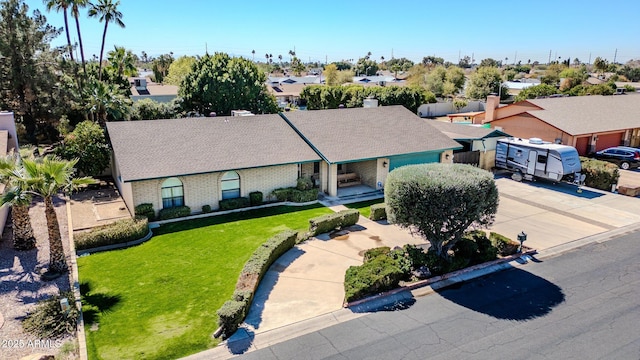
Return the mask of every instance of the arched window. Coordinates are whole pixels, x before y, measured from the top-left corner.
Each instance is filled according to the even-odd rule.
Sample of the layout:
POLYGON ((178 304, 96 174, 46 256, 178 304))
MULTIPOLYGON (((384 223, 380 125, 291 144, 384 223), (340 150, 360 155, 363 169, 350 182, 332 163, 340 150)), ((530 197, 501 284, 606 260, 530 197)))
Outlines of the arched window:
POLYGON ((237 172, 233 171, 229 171, 224 174, 221 179, 222 199, 236 198, 240 197, 240 178, 237 172))
POLYGON ((177 177, 173 177, 163 181, 161 191, 162 196, 163 208, 169 208, 176 207, 184 205, 184 199, 183 184, 177 177))

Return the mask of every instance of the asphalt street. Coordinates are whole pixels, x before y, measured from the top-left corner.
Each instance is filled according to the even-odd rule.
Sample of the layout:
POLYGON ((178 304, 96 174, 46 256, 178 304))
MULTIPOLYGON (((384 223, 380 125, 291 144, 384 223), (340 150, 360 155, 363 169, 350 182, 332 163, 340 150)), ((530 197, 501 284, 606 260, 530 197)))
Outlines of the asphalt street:
POLYGON ((492 274, 386 309, 265 348, 243 354, 240 359, 514 359, 640 359, 640 232, 633 232, 606 242, 594 243, 542 261, 533 261, 523 266, 492 274))

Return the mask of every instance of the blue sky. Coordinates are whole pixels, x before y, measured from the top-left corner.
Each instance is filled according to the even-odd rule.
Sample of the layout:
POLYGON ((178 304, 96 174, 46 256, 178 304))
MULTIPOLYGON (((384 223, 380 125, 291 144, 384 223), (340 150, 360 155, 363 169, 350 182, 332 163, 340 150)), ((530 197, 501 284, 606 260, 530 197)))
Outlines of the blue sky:
MULTIPOLYGON (((600 56, 612 62, 617 51, 616 61, 624 63, 632 59, 640 59, 640 28, 634 19, 640 12, 640 0, 619 0, 615 2, 586 0, 486 1, 464 1, 398 0, 392 1, 330 0, 313 2, 282 0, 278 1, 176 0, 121 0, 120 8, 126 28, 122 29, 110 23, 104 51, 112 50, 114 45, 123 46, 139 55, 143 51, 152 56, 173 52, 174 56, 197 55, 219 51, 250 58, 255 49, 255 60, 263 60, 266 52, 289 60, 288 52, 295 48, 296 54, 305 61, 336 61, 363 57, 370 51, 374 60, 405 57, 418 62, 426 55, 435 55, 456 63, 460 57, 471 56, 478 62, 484 58, 512 61, 538 61, 546 63, 550 58, 575 59, 586 62, 600 56)), ((81 27, 86 57, 99 53, 104 24, 87 17, 86 10, 81 18, 81 27)), ((25 0, 30 9, 40 8, 52 25, 63 27, 62 14, 46 12, 42 0, 25 0)), ((53 44, 63 44, 66 38, 62 34, 53 44)))

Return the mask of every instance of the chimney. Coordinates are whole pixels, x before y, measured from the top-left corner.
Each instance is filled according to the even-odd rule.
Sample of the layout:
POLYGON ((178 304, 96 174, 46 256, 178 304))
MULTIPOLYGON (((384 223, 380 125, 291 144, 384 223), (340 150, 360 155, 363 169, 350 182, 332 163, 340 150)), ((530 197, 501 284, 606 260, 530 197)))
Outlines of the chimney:
POLYGON ((486 107, 484 123, 485 122, 491 121, 496 119, 497 113, 495 110, 499 107, 500 101, 499 97, 496 95, 489 95, 488 97, 487 95, 486 107))

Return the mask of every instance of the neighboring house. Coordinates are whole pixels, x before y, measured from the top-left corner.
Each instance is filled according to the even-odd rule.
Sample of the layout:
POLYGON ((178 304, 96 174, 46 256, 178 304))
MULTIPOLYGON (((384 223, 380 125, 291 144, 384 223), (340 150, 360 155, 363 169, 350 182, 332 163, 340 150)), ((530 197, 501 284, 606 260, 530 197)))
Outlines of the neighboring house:
POLYGON ((195 118, 106 123, 112 145, 114 178, 122 196, 130 211, 137 205, 150 202, 156 211, 165 208, 186 205, 198 213, 203 205, 209 205, 214 209, 219 208, 218 202, 223 199, 248 196, 250 192, 261 191, 266 198, 274 189, 295 186, 299 177, 313 177, 320 191, 332 196, 339 196, 342 186, 358 184, 373 191, 381 189, 389 171, 402 165, 433 162, 452 162, 453 149, 459 149, 460 145, 401 106, 389 107, 302 111, 244 117, 195 118))
POLYGON ((305 86, 310 85, 318 85, 323 84, 323 79, 322 75, 310 75, 306 76, 294 77, 289 76, 279 77, 268 77, 266 84, 268 92, 275 96, 280 107, 284 107, 289 104, 298 105, 300 97, 300 93, 305 86))
POLYGON ((519 94, 523 90, 530 87, 540 85, 541 81, 538 79, 525 78, 517 80, 504 82, 503 85, 508 88, 508 93, 515 96, 519 94))
POLYGON ((615 96, 595 96, 555 97, 526 100, 506 106, 498 107, 499 103, 497 96, 488 96, 487 101, 487 111, 474 117, 474 123, 490 123, 493 128, 520 138, 530 138, 535 137, 543 140, 576 147, 581 156, 613 146, 623 145, 636 147, 640 146, 640 95, 630 94, 615 96))
POLYGON ((387 76, 382 76, 375 75, 377 76, 357 76, 353 77, 353 84, 361 85, 366 86, 403 86, 407 84, 406 80, 396 79, 393 75, 387 76))
POLYGON ((453 123, 453 118, 468 118, 464 120, 469 120, 469 118, 474 116, 478 113, 485 111, 485 101, 468 101, 466 106, 456 109, 453 101, 442 101, 442 102, 422 104, 418 109, 418 116, 425 118, 432 117, 448 116, 453 123))
POLYGON ((468 124, 451 123, 442 121, 430 120, 425 120, 430 124, 441 131, 452 139, 458 142, 464 148, 454 151, 453 158, 453 163, 462 163, 471 164, 490 171, 495 165, 495 152, 498 139, 509 137, 510 135, 498 130, 483 126, 468 124))
MULTIPOLYGON (((0 156, 5 156, 15 150, 16 152, 19 147, 17 134, 15 124, 14 115, 12 112, 0 111, 0 156)), ((0 209, 0 229, 4 229, 8 216, 10 207, 5 204, 0 209)), ((6 184, 0 182, 0 194, 4 194, 6 184)))
POLYGON ((134 102, 143 99, 150 99, 159 102, 167 103, 170 102, 177 97, 179 87, 174 85, 165 85, 152 82, 143 77, 131 78, 130 81, 132 86, 131 91, 132 94, 131 98, 134 102))

